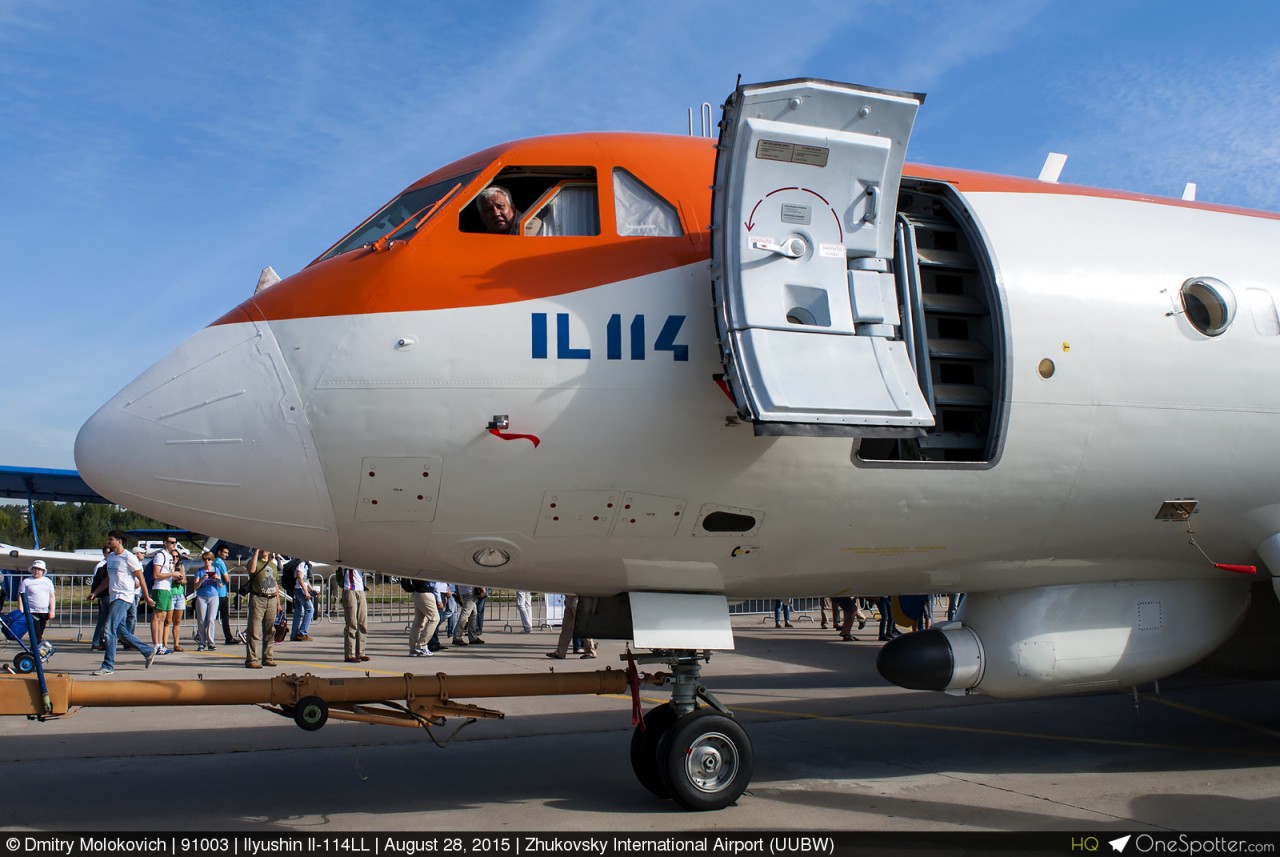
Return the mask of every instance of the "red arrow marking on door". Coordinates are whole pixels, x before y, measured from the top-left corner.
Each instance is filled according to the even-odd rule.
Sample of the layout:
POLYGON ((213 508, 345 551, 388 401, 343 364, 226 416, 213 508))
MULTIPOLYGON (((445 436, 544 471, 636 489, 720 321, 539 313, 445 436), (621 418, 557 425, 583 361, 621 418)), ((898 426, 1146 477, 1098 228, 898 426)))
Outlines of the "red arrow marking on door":
MULTIPOLYGON (((769 192, 763 197, 767 198, 783 191, 799 191, 813 195, 823 202, 831 212, 837 225, 840 243, 843 243, 843 228, 839 216, 829 202, 820 194, 808 188, 796 187, 782 187, 769 192)), ((744 225, 749 233, 754 227, 754 214, 763 200, 763 198, 753 206, 751 214, 744 225)))

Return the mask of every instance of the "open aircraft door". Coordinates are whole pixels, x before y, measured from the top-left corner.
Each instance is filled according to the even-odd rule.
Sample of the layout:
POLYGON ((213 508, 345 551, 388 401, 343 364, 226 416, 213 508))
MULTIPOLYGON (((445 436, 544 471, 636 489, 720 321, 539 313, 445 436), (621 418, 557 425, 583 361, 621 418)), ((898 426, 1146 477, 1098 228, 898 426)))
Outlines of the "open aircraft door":
POLYGON ((894 277, 893 259, 897 198, 908 136, 923 96, 810 80, 739 86, 724 106, 713 188, 713 278, 721 352, 730 389, 740 412, 754 422, 757 435, 920 436, 935 420, 919 386, 910 348, 914 319, 894 277))

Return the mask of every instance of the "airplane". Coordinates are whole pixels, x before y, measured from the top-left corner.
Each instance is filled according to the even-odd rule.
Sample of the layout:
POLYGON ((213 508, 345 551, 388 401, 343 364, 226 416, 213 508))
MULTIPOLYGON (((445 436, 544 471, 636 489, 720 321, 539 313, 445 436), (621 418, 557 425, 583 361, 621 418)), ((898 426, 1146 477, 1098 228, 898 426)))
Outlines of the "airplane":
POLYGON ((82 574, 91 573, 103 558, 100 551, 90 552, 74 552, 24 548, 0 542, 0 567, 24 575, 34 561, 43 559, 49 572, 61 572, 82 574))
POLYGON ((629 641, 672 669, 671 702, 653 708, 632 737, 632 766, 644 787, 691 809, 719 809, 742 795, 753 769, 749 738, 702 682, 703 653, 733 647, 728 600, 796 594, 967 592, 956 621, 887 643, 877 661, 886 680, 910 688, 1017 698, 1134 687, 1202 661, 1280 592, 1280 464, 1268 453, 1280 426, 1280 292, 1269 251, 1280 244, 1280 215, 1199 202, 905 163, 907 140, 924 95, 808 79, 739 85, 726 101, 718 140, 624 133, 557 135, 497 145, 435 170, 409 187, 292 277, 262 277, 260 290, 163 357, 91 416, 76 440, 76 463, 89 485, 133 510, 244 543, 395 574, 582 595, 581 633, 629 641), (475 200, 491 184, 507 188, 516 221, 504 234, 486 232, 475 200))

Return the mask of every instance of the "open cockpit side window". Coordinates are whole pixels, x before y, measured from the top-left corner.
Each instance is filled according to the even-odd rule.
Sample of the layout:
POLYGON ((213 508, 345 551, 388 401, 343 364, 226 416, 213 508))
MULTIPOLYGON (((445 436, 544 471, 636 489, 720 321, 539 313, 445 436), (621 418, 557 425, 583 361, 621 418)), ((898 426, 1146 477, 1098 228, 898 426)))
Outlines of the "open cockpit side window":
POLYGON ((682 236, 683 232, 678 214, 674 206, 625 169, 613 168, 613 188, 616 224, 619 236, 682 236))
MULTIPOLYGON (((502 187, 509 193, 518 226, 508 233, 530 236, 591 236, 600 234, 599 197, 595 167, 513 166, 502 170, 486 187, 502 187)), ((461 208, 458 228, 463 232, 492 232, 484 225, 479 206, 481 195, 461 208)))

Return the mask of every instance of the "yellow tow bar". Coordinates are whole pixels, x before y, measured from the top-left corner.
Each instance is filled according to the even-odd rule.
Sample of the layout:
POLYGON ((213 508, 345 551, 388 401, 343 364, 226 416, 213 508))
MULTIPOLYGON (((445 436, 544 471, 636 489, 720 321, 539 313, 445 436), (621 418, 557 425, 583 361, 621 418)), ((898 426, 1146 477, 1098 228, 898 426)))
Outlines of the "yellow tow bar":
MULTIPOLYGON (((21 715, 40 720, 67 715, 82 707, 186 706, 255 704, 292 717, 303 730, 319 729, 329 717, 390 725, 419 726, 439 725, 444 717, 501 718, 503 713, 454 700, 458 699, 556 695, 621 694, 628 690, 627 671, 608 669, 588 672, 454 676, 405 674, 393 677, 323 678, 310 674, 284 674, 270 678, 195 680, 78 680, 67 674, 46 674, 47 703, 34 676, 0 677, 0 715, 21 715)), ((642 682, 659 686, 667 676, 660 673, 640 676, 642 682)))

